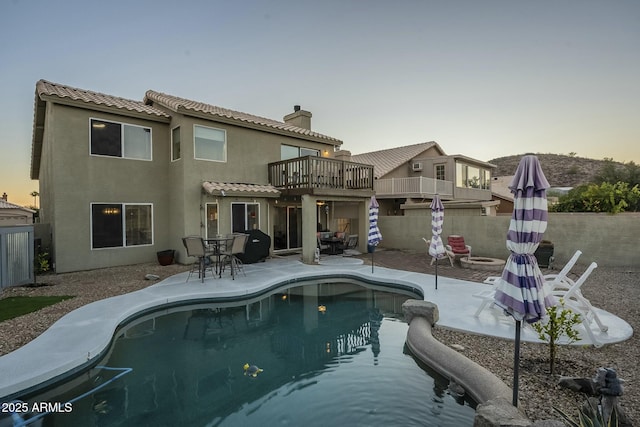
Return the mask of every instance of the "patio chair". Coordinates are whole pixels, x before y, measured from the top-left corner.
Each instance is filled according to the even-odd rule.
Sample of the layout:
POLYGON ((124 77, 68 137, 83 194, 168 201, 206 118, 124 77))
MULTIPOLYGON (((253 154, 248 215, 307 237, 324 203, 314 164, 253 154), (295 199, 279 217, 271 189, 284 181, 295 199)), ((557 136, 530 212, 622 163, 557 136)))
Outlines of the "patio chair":
MULTIPOLYGON (((545 280, 545 285, 550 287, 548 288, 552 290, 558 285, 564 282, 570 281, 567 276, 575 264, 582 253, 580 250, 577 250, 569 261, 565 265, 561 271, 557 273, 547 274, 543 276, 545 280)), ((501 276, 489 276, 482 282, 484 283, 493 285, 497 283, 501 276)))
POLYGON ((214 268, 214 264, 211 260, 207 251, 205 243, 202 237, 198 236, 190 236, 182 238, 183 244, 187 252, 187 256, 197 258, 197 262, 193 263, 188 276, 187 283, 194 271, 198 270, 198 275, 203 283, 208 268, 215 276, 214 268))
POLYGON ((317 239, 317 248, 319 249, 320 253, 326 253, 329 251, 330 247, 330 245, 328 244, 323 244, 321 241, 320 235, 318 232, 317 239))
MULTIPOLYGON (((450 263, 452 267, 454 267, 455 255, 454 253, 449 250, 445 248, 445 254, 449 260, 450 263)), ((429 248, 431 244, 431 240, 424 237, 422 237, 422 239, 425 243, 427 248, 427 255, 429 255, 429 248)), ((433 256, 429 265, 433 265, 436 260, 437 259, 433 256)))
POLYGON ((236 256, 244 253, 245 248, 248 238, 247 234, 238 233, 231 236, 232 240, 230 245, 224 249, 223 255, 222 268, 227 264, 230 265, 232 280, 235 280, 236 272, 241 272, 245 277, 246 275, 243 268, 243 262, 236 256))
POLYGON ((449 235, 448 238, 448 244, 444 246, 448 251, 452 252, 456 258, 461 257, 471 257, 471 246, 467 245, 464 240, 464 236, 454 235, 449 235))
POLYGON ((572 283, 571 279, 567 277, 573 267, 582 253, 580 250, 577 250, 569 261, 568 261, 560 272, 556 274, 548 274, 544 275, 545 285, 549 287, 549 289, 553 291, 556 287, 560 286, 564 283, 572 283))
POLYGON ((343 256, 350 256, 356 254, 360 254, 357 252, 358 240, 358 235, 356 234, 354 235, 349 235, 346 237, 344 246, 340 248, 343 250, 343 256))
POLYGON ((608 326, 604 325, 589 300, 582 295, 581 288, 594 269, 597 268, 597 263, 592 262, 589 266, 575 282, 567 281, 558 283, 552 291, 552 295, 557 299, 563 299, 565 307, 570 309, 575 313, 579 314, 584 327, 587 333, 593 342, 595 346, 599 346, 599 342, 594 335, 590 325, 593 321, 596 323, 601 332, 608 332, 608 326))

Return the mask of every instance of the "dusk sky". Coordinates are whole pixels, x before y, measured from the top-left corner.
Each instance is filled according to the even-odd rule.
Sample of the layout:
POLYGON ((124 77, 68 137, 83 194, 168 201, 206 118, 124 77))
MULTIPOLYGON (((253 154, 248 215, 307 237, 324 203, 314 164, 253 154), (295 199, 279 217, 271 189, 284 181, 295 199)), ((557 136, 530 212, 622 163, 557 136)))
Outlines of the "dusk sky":
POLYGON ((570 154, 591 158, 640 163, 640 0, 593 1, 589 0, 313 1, 185 1, 0 0, 0 16, 0 193, 7 192, 11 203, 33 205, 32 191, 38 190, 38 182, 29 180, 35 83, 40 79, 140 101, 149 89, 278 120, 292 111, 295 103, 312 112, 312 129, 340 139, 353 154, 436 140, 447 154, 461 154, 482 160, 528 152, 570 154))

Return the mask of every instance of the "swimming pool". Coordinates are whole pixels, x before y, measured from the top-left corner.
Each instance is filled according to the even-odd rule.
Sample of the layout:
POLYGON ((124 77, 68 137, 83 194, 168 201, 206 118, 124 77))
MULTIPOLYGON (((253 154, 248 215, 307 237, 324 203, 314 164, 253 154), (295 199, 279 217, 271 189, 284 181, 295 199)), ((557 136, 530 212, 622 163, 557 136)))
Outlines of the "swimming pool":
POLYGON ((182 424, 191 426, 352 425, 404 425, 462 426, 473 424, 474 404, 448 394, 447 381, 424 368, 404 349, 407 326, 401 319, 401 306, 406 299, 418 297, 407 291, 393 290, 342 280, 338 283, 296 284, 250 300, 184 305, 144 314, 120 328, 108 353, 99 365, 114 368, 131 368, 130 372, 95 368, 61 386, 24 400, 28 402, 67 402, 87 392, 87 397, 74 401, 70 412, 61 411, 45 416, 46 426, 174 426, 182 424), (245 362, 264 370, 255 377, 244 375, 245 362))

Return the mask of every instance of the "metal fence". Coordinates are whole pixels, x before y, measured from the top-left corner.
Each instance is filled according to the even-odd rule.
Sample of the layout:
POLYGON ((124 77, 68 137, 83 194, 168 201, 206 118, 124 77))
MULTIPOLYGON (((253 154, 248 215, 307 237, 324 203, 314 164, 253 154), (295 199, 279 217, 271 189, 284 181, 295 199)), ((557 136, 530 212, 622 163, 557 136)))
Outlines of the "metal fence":
POLYGON ((33 225, 25 225, 23 226, 14 226, 0 227, 0 288, 24 284, 33 282, 34 278, 34 229, 33 225))

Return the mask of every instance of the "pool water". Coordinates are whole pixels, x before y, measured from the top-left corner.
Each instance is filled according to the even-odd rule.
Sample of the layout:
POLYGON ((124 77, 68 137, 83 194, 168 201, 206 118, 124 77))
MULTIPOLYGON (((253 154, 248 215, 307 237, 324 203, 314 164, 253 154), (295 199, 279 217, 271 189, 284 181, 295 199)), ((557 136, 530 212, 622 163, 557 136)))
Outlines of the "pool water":
POLYGON ((67 402, 84 393, 89 395, 74 402, 72 412, 46 415, 43 419, 46 426, 339 426, 473 426, 474 404, 448 394, 446 381, 415 361, 404 345, 408 326, 402 321, 401 306, 405 299, 417 297, 403 291, 394 292, 346 281, 342 283, 316 283, 290 287, 252 300, 182 306, 146 314, 117 330, 112 348, 99 365, 133 370, 109 383, 119 371, 95 368, 64 385, 30 398, 29 402, 67 402), (256 377, 244 375, 245 362, 263 369, 256 377))

